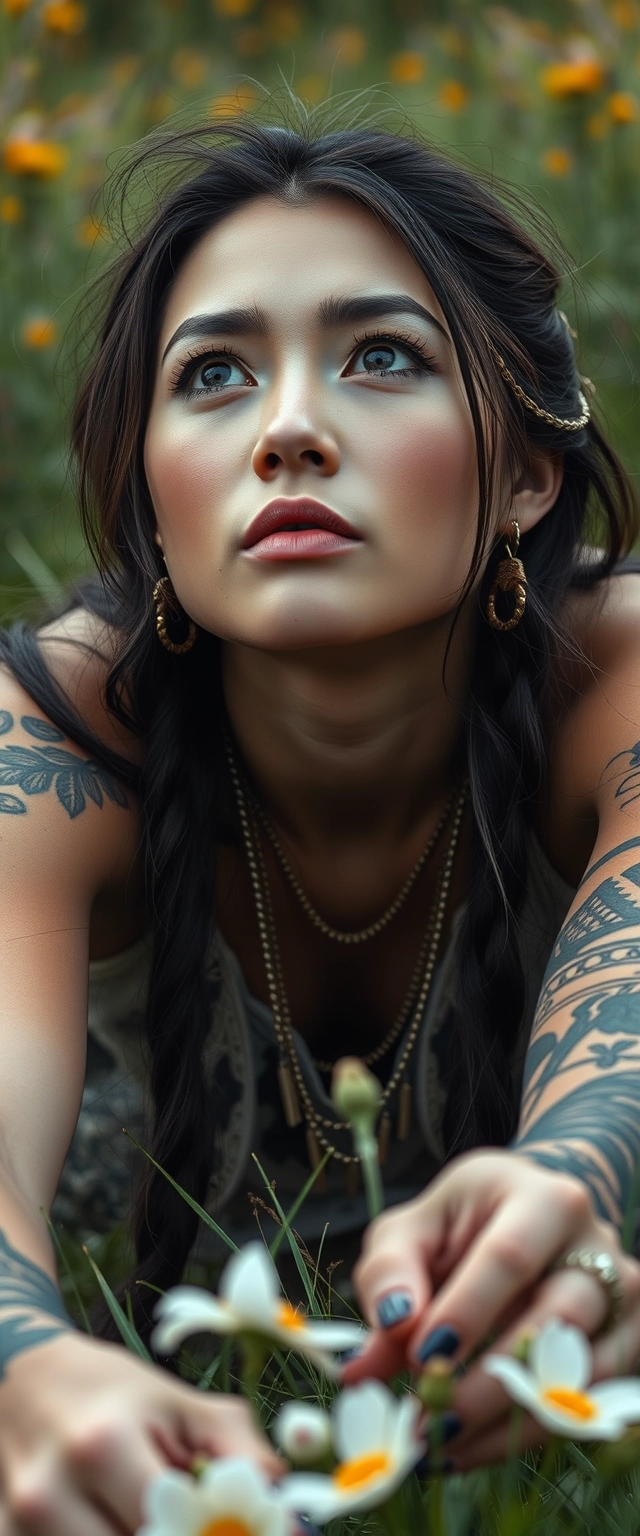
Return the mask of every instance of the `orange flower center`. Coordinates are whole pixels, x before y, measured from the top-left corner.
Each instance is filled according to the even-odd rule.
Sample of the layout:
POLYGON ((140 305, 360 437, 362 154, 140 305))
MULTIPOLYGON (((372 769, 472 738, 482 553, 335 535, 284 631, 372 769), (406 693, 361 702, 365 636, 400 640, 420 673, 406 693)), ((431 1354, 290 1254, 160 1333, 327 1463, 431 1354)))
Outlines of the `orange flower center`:
POLYGON ((305 1315, 296 1309, 287 1302, 284 1302, 279 1305, 276 1319, 279 1326, 285 1329, 295 1331, 305 1328, 306 1319, 305 1315))
POLYGON ((569 1416, 581 1421, 587 1421, 595 1417, 597 1411, 596 1406, 590 1398, 585 1394, 570 1388, 557 1387, 547 1389, 543 1395, 544 1400, 550 1405, 558 1408, 569 1416))
POLYGON ((245 1523, 234 1516, 223 1516, 210 1522, 198 1532, 198 1536, 255 1536, 254 1532, 245 1523))
POLYGON ((343 1463, 334 1470, 333 1479, 336 1485, 342 1490, 352 1490, 364 1485, 387 1472, 390 1466, 390 1457, 384 1452, 375 1452, 343 1463))

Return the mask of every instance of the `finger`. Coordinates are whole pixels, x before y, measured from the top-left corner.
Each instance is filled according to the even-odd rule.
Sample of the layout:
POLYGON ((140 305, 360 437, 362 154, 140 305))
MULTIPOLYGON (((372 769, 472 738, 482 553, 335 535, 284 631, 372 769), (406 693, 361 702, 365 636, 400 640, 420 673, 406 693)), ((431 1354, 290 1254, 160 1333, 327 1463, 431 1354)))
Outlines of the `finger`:
POLYGON ((227 1396, 214 1398, 210 1401, 192 1389, 179 1394, 178 1409, 181 1434, 194 1455, 200 1454, 212 1457, 241 1456, 255 1461, 269 1477, 281 1477, 285 1464, 276 1454, 265 1436, 258 1430, 247 1403, 238 1397, 227 1396))
POLYGON ((530 1415, 511 1412, 505 1415, 487 1431, 469 1440, 466 1446, 446 1451, 447 1460, 451 1463, 451 1471, 463 1473, 520 1455, 527 1449, 540 1447, 548 1438, 544 1430, 530 1415))
POLYGON ((640 1265, 637 1261, 624 1257, 617 1257, 616 1262, 625 1295, 623 1314, 618 1324, 606 1332, 595 1343, 593 1349, 593 1373, 594 1381, 617 1375, 638 1372, 640 1352, 640 1265))
POLYGON ((30 1465, 11 1472, 6 1491, 8 1511, 7 1529, 11 1536, 123 1536, 123 1527, 89 1500, 78 1496, 43 1466, 30 1465))
POLYGON ((76 1434, 67 1449, 67 1466, 77 1485, 87 1496, 96 1499, 107 1515, 115 1517, 118 1527, 130 1532, 136 1531, 142 1520, 142 1498, 144 1490, 151 1479, 166 1469, 166 1458, 147 1436, 130 1426, 124 1425, 116 1430, 111 1426, 87 1427, 76 1434))
MULTIPOLYGON (((518 1319, 492 1346, 490 1353, 512 1354, 515 1346, 523 1337, 535 1335, 551 1317, 578 1326, 587 1334, 592 1334, 602 1322, 606 1304, 601 1284, 593 1277, 577 1270, 564 1270, 546 1277, 536 1290, 534 1300, 518 1319)), ((456 1393, 455 1408, 461 1422, 460 1436, 456 1441, 456 1450, 490 1426, 504 1415, 508 1399, 503 1387, 483 1369, 484 1353, 473 1365, 466 1376, 460 1380, 456 1393)))
POLYGON ((435 1199, 430 1203, 423 1201, 418 1229, 413 1202, 403 1206, 400 1212, 390 1212, 372 1223, 365 1234, 362 1254, 353 1271, 353 1283, 364 1315, 373 1328, 385 1332, 393 1331, 395 1337, 407 1337, 417 1318, 424 1312, 432 1297, 432 1286, 430 1276, 432 1262, 442 1245, 446 1224, 446 1207, 443 1199, 435 1199))
POLYGON ((577 1184, 567 1181, 556 1193, 555 1201, 529 1201, 525 1207, 520 1199, 510 1198, 482 1230, 450 1277, 438 1292, 428 1312, 427 1327, 417 1329, 409 1342, 409 1352, 420 1366, 435 1353, 433 1335, 445 1327, 458 1336, 462 1354, 477 1346, 519 1296, 526 1292, 565 1246, 580 1218, 584 1226, 588 1210, 588 1197, 577 1184))

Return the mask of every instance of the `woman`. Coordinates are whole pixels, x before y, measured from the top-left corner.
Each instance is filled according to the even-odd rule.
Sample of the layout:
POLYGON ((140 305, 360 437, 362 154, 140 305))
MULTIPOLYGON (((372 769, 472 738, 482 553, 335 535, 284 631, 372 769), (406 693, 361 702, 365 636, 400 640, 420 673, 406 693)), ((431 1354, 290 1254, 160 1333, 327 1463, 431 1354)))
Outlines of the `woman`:
MULTIPOLYGON (((349 1051, 371 1060, 386 1089, 380 1132, 390 1210, 367 1232, 355 1287, 375 1335, 351 1378, 444 1354, 459 1363, 492 1331, 502 1346, 556 1314, 594 1334, 598 1374, 632 1368, 640 1349, 640 1268, 620 1247, 640 1141, 640 816, 635 743, 640 733, 639 579, 615 573, 636 535, 636 512, 626 476, 594 421, 557 297, 558 271, 483 183, 410 140, 363 128, 318 138, 242 123, 177 136, 138 159, 147 182, 157 156, 189 165, 118 265, 97 353, 80 393, 74 429, 82 505, 104 579, 35 638, 19 629, 6 639, 1 687, 3 1038, 1 1450, 6 1531, 97 1535, 136 1528, 142 1485, 159 1465, 242 1447, 275 1465, 242 1416, 67 1325, 41 1209, 51 1203, 79 1111, 84 1073, 88 960, 93 959, 90 1008, 101 1068, 153 1092, 153 1157, 239 1236, 250 1223, 250 1152, 256 1151, 284 1199, 330 1145, 327 1185, 309 1199, 309 1234, 333 1220, 338 1254, 362 1219, 348 1142, 326 1098, 331 1062, 349 1051), (144 1040, 130 1013, 147 988, 144 1040)), ((197 1220, 150 1163, 136 1204, 137 1279, 164 1288, 178 1278, 196 1237, 197 1220)), ((461 1470, 506 1452, 507 1403, 476 1364, 461 1381, 448 1454, 461 1470)), ((74 1143, 62 1198, 77 1196, 83 1149, 74 1143)), ((144 1285, 134 1291, 142 1327, 148 1326, 144 1285)))

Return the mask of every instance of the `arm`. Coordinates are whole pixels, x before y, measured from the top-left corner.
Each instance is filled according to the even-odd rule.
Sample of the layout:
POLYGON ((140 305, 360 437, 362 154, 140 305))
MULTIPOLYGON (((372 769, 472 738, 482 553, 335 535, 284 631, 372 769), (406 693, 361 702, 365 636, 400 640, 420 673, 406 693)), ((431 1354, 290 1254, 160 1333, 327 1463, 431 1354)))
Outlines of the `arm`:
MULTIPOLYGON (((604 826, 610 835, 601 838, 552 953, 540 996, 527 1057, 520 1123, 513 1150, 534 1158, 541 1165, 576 1176, 590 1189, 597 1212, 620 1227, 637 1192, 637 1175, 640 1156, 640 815, 636 834, 627 823, 621 830, 610 815, 604 826)), ((622 786, 629 783, 628 767, 634 752, 618 757, 618 781, 608 787, 616 806, 622 786)), ((638 807, 640 803, 640 778, 638 774, 638 807)))
POLYGON ((280 1466, 240 1403, 200 1393, 119 1348, 76 1332, 64 1314, 44 1212, 50 1206, 78 1113, 85 1067, 89 923, 93 904, 108 887, 125 896, 138 842, 136 814, 119 787, 100 776, 73 743, 63 739, 16 685, 0 675, 0 1181, 0 1528, 10 1536, 19 1530, 37 1529, 45 1536, 117 1536, 139 1526, 141 1493, 147 1480, 169 1464, 189 1467, 195 1454, 252 1454, 270 1473, 280 1466))

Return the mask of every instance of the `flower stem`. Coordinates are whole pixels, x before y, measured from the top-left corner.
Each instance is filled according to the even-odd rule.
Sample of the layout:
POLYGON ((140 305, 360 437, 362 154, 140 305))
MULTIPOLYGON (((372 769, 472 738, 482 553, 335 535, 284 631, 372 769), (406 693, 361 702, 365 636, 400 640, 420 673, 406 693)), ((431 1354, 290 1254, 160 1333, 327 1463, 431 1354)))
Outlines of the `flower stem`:
POLYGON ((377 1141, 371 1130, 370 1125, 363 1126, 354 1121, 353 1130, 355 1148, 361 1162, 363 1182, 369 1216, 372 1221, 382 1212, 384 1204, 383 1188, 380 1170, 377 1141))

